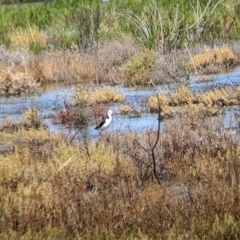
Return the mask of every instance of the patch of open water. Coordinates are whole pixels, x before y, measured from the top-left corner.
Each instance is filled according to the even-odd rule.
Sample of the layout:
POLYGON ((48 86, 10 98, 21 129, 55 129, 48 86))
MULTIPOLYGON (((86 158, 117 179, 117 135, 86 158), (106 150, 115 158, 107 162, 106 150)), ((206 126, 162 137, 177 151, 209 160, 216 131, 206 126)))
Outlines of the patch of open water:
MULTIPOLYGON (((41 96, 21 97, 0 97, 0 122, 4 121, 7 117, 13 120, 16 120, 22 116, 24 112, 30 108, 34 107, 38 110, 44 121, 48 125, 51 132, 62 132, 67 134, 69 132, 69 128, 61 124, 55 124, 49 116, 56 113, 55 110, 63 106, 65 100, 71 100, 74 89, 75 87, 58 84, 48 84, 43 87, 43 92, 41 96)), ((156 130, 158 125, 157 114, 141 114, 141 117, 130 118, 129 116, 119 115, 114 115, 112 124, 107 131, 110 132, 143 132, 151 129, 156 130)), ((240 85, 240 66, 228 72, 212 76, 207 76, 208 81, 201 81, 197 78, 194 78, 188 81, 190 88, 194 91, 205 91, 215 87, 226 86, 240 85)), ((124 105, 128 104, 138 110, 145 108, 145 101, 148 96, 155 95, 159 91, 168 93, 177 86, 173 84, 174 85, 159 86, 155 88, 138 90, 121 86, 114 87, 118 92, 122 93, 125 97, 124 105)), ((226 111, 224 123, 227 129, 236 129, 238 126, 238 122, 232 120, 236 118, 236 113, 240 115, 240 106, 231 108, 226 111)), ((96 126, 90 125, 81 132, 88 137, 95 138, 100 134, 93 128, 96 126)), ((109 107, 115 111, 119 108, 119 104, 117 104, 109 107)), ((161 127, 162 129, 164 126, 164 121, 161 127)))

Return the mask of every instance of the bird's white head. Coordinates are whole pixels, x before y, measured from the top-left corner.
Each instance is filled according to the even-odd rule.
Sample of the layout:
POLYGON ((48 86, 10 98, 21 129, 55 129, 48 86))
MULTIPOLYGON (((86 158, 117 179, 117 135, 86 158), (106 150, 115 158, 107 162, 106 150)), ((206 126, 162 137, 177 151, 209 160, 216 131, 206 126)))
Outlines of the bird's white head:
POLYGON ((112 110, 108 110, 107 115, 109 117, 111 117, 113 113, 113 111, 112 110))

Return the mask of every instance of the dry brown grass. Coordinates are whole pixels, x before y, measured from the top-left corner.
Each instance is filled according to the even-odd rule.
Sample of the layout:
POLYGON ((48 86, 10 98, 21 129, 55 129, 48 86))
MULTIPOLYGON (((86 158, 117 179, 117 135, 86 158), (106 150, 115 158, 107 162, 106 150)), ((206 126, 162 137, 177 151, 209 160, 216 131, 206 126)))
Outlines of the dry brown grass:
POLYGON ((119 107, 118 113, 124 115, 128 114, 135 113, 135 111, 131 106, 127 105, 123 105, 119 107))
POLYGON ((25 129, 25 130, 30 129, 41 129, 39 128, 45 129, 46 127, 47 126, 43 124, 41 117, 36 109, 37 108, 29 108, 23 115, 23 116, 16 121, 12 121, 10 118, 6 118, 1 124, 0 127, 0 131, 9 132, 7 133, 12 133, 15 131, 22 129, 22 130, 25 129))
POLYGON ((149 108, 151 112, 158 112, 158 106, 160 106, 162 110, 165 115, 172 115, 173 111, 172 106, 185 106, 183 105, 189 106, 194 104, 198 105, 197 108, 201 109, 202 112, 209 116, 215 115, 221 107, 235 105, 239 105, 240 101, 239 100, 239 87, 233 88, 235 87, 216 88, 212 90, 206 92, 200 93, 192 93, 188 87, 180 87, 173 92, 169 98, 165 95, 160 93, 158 94, 159 98, 159 103, 157 96, 153 96, 149 97, 147 103, 149 108))
POLYGON ((0 156, 0 185, 1 201, 0 208, 1 214, 0 235, 2 239, 12 238, 25 239, 101 239, 133 239, 137 237, 141 239, 182 239, 188 235, 192 238, 228 238, 235 239, 239 238, 239 217, 240 146, 234 135, 230 135, 224 130, 222 118, 213 120, 205 117, 196 105, 192 105, 191 110, 187 109, 175 119, 166 122, 155 151, 157 174, 160 184, 156 183, 152 177, 152 155, 145 151, 156 140, 156 132, 150 131, 143 134, 117 134, 104 136, 95 143, 88 141, 71 144, 65 141, 63 137, 51 135, 43 129, 20 129, 14 133, 0 132, 0 138, 15 145, 15 152, 5 157, 0 156))
MULTIPOLYGON (((4 49, 0 52, 3 54, 2 59, 1 70, 7 71, 11 74, 16 74, 16 73, 25 75, 29 81, 38 82, 48 82, 81 83, 108 83, 110 84, 123 83, 125 78, 123 67, 126 62, 138 51, 137 45, 129 39, 123 39, 123 41, 102 44, 88 53, 85 53, 77 49, 73 49, 70 51, 53 51, 55 52, 47 51, 43 51, 37 55, 32 55, 26 51, 20 56, 16 53, 7 51, 4 49)), ((4 79, 2 78, 2 81, 4 85, 4 79)))
POLYGON ((163 94, 158 94, 158 96, 152 96, 148 98, 148 102, 147 103, 151 112, 158 112, 158 107, 160 106, 163 112, 166 116, 168 116, 172 114, 172 110, 170 106, 169 106, 171 101, 170 100, 168 97, 163 94))
POLYGON ((210 107, 215 105, 218 106, 224 106, 229 105, 238 104, 237 98, 236 97, 234 93, 234 89, 233 88, 229 88, 225 87, 227 88, 214 89, 214 90, 203 93, 197 94, 196 97, 196 101, 201 103, 205 105, 206 106, 210 106, 210 107))
POLYGON ((75 99, 77 105, 84 106, 89 105, 100 104, 104 104, 112 102, 113 103, 118 103, 123 101, 124 100, 124 96, 112 88, 106 87, 98 89, 87 89, 81 88, 76 91, 74 95, 75 99))
POLYGON ((45 52, 37 56, 29 63, 28 67, 29 71, 32 71, 32 75, 37 79, 42 82, 46 82, 50 81, 70 83, 83 82, 91 83, 96 81, 97 78, 100 82, 103 78, 103 71, 99 66, 99 69, 97 65, 93 58, 82 53, 78 52, 72 52, 45 52))
MULTIPOLYGON (((163 84, 175 82, 180 82, 188 77, 186 72, 185 65, 189 58, 187 51, 183 49, 178 49, 180 50, 175 50, 170 52, 164 53, 161 51, 157 52, 156 59, 154 66, 154 67, 148 74, 148 78, 152 80, 156 85, 159 84, 163 84)), ((196 52, 197 48, 195 49, 191 49, 191 51, 196 52)))
POLYGON ((172 101, 173 104, 176 105, 181 106, 179 105, 184 105, 189 104, 193 102, 194 97, 191 91, 188 87, 181 87, 179 88, 173 93, 171 97, 172 101))
POLYGON ((192 59, 191 58, 187 64, 187 67, 191 70, 189 71, 197 70, 204 73, 212 73, 220 70, 217 69, 220 68, 224 68, 232 66, 237 63, 237 59, 235 55, 231 49, 226 45, 223 45, 223 46, 219 48, 215 46, 212 51, 208 48, 207 47, 203 53, 196 54, 192 59))
POLYGON ((99 61, 99 65, 101 65, 104 69, 108 71, 109 69, 116 68, 121 68, 132 56, 140 51, 141 47, 132 40, 134 39, 128 38, 124 38, 120 41, 106 42, 101 44, 98 48, 97 55, 97 57, 99 61))
POLYGON ((7 71, 3 71, 0 76, 0 95, 8 96, 11 95, 22 95, 39 94, 41 93, 41 89, 40 84, 36 83, 37 82, 33 80, 31 76, 30 77, 27 73, 17 72, 15 73, 7 71))
POLYGON ((159 51, 157 54, 155 64, 153 69, 148 73, 147 77, 152 80, 156 84, 163 84, 173 82, 181 82, 188 77, 196 72, 200 74, 207 74, 223 72, 229 67, 234 66, 238 64, 240 59, 240 50, 238 42, 234 42, 228 45, 223 45, 220 48, 216 47, 211 50, 207 47, 205 53, 201 45, 196 45, 193 47, 187 47, 187 45, 185 49, 179 49, 166 53, 159 51))
MULTIPOLYGON (((155 52, 149 51, 136 44, 130 39, 127 38, 120 41, 99 44, 98 48, 94 49, 87 53, 74 49, 67 51, 43 51, 36 56, 26 50, 17 49, 13 52, 6 51, 6 49, 0 49, 0 57, 1 61, 0 68, 1 71, 0 76, 5 71, 13 75, 17 73, 21 73, 27 77, 26 81, 41 82, 47 82, 51 81, 69 83, 93 83, 124 84, 137 86, 138 85, 152 85, 180 81, 188 76, 188 70, 196 65, 190 65, 194 62, 189 60, 189 53, 185 50, 177 50, 170 53, 155 52), (188 67, 185 66, 188 61, 188 67)), ((201 55, 201 48, 198 47, 190 49, 193 59, 204 58, 204 54, 207 56, 210 55, 214 60, 214 64, 209 64, 205 67, 199 63, 195 64, 201 66, 202 72, 212 72, 211 68, 217 71, 223 70, 223 66, 234 64, 238 61, 240 53, 238 44, 234 44, 232 52, 225 44, 221 49, 215 48, 211 53, 209 51, 201 55)), ((211 60, 203 60, 208 62, 211 60)))

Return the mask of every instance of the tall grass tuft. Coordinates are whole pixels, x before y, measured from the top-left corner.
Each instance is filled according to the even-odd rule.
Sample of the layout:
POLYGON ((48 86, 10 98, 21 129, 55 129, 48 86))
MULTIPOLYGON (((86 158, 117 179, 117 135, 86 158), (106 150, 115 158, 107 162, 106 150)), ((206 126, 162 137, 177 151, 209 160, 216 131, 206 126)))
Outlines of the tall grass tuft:
POLYGON ((46 46, 46 39, 42 36, 37 27, 31 26, 27 27, 29 28, 24 29, 20 28, 16 29, 16 31, 12 32, 9 36, 11 42, 11 46, 13 49, 20 48, 29 49, 33 51, 35 54, 38 46, 40 50, 45 48, 46 46))
POLYGON ((122 95, 113 89, 109 88, 103 88, 101 89, 90 90, 84 89, 80 89, 76 91, 74 95, 76 102, 77 105, 83 106, 97 104, 105 104, 111 102, 113 103, 122 102, 124 99, 123 95, 122 95))
POLYGON ((236 64, 237 63, 237 59, 233 52, 232 51, 227 45, 223 45, 223 46, 219 48, 215 46, 212 50, 206 48, 204 52, 202 53, 197 54, 187 63, 188 67, 191 70, 195 69, 196 70, 201 71, 199 72, 209 73, 213 72, 215 67, 215 72, 218 67, 223 68, 227 68, 232 66, 236 64))
POLYGON ((160 106, 163 112, 167 115, 172 115, 174 109, 170 106, 185 106, 189 107, 193 105, 193 104, 198 105, 199 110, 205 115, 211 116, 217 113, 219 109, 225 106, 239 105, 239 87, 235 87, 216 88, 212 90, 200 93, 194 93, 187 87, 180 87, 170 94, 170 98, 161 93, 158 93, 158 97, 154 96, 149 97, 147 103, 148 107, 151 112, 158 112, 158 107, 160 106))

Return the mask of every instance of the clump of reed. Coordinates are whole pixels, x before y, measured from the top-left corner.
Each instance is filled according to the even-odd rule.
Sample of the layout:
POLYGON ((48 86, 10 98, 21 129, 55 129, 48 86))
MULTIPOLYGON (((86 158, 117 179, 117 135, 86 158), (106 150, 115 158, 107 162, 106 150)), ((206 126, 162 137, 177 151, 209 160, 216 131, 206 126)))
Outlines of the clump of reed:
POLYGON ((32 77, 25 73, 17 72, 16 73, 7 71, 3 71, 0 77, 0 95, 6 96, 15 95, 19 95, 23 96, 24 95, 39 94, 41 93, 41 89, 40 84, 36 83, 36 82, 32 77))
POLYGON ((233 52, 232 51, 228 46, 224 44, 223 46, 219 48, 215 46, 211 51, 209 48, 206 48, 204 52, 202 53, 197 54, 190 59, 187 64, 187 67, 192 71, 194 70, 203 73, 213 73, 220 70, 217 69, 222 68, 226 68, 232 66, 237 63, 237 59, 233 52))
POLYGON ((134 108, 133 108, 129 105, 123 105, 119 107, 118 113, 122 115, 124 115, 134 113, 136 112, 134 108))
POLYGON ((82 106, 98 104, 115 103, 120 103, 124 100, 124 96, 113 89, 108 87, 104 87, 106 88, 94 89, 87 89, 81 88, 76 91, 75 90, 74 97, 77 105, 82 106))
POLYGON ((76 83, 76 82, 83 83, 92 83, 96 81, 97 78, 100 82, 104 77, 103 70, 90 55, 85 54, 80 51, 66 51, 65 53, 61 52, 43 52, 29 61, 26 65, 27 68, 32 75, 41 82, 53 82, 76 83))
POLYGON ((198 94, 196 94, 195 99, 195 101, 203 104, 206 106, 212 106, 216 105, 219 106, 226 106, 236 104, 238 104, 238 100, 236 95, 234 93, 234 89, 231 87, 227 87, 219 89, 217 88, 210 91, 198 94))
POLYGON ((172 110, 170 106, 170 100, 166 95, 162 94, 159 93, 157 96, 150 96, 147 103, 149 108, 151 112, 159 112, 159 106, 164 114, 165 115, 170 115, 172 114, 172 110))
POLYGON ((25 111, 22 117, 17 121, 13 121, 9 118, 6 118, 0 125, 0 131, 11 132, 13 132, 20 129, 27 129, 25 130, 31 129, 35 129, 46 128, 45 124, 44 124, 40 115, 39 114, 39 113, 35 107, 32 107, 25 111))
POLYGON ((30 26, 27 28, 18 28, 10 33, 9 36, 11 43, 11 47, 14 49, 20 48, 29 49, 33 51, 31 52, 37 53, 43 49, 46 48, 47 42, 46 38, 40 33, 39 29, 35 26, 30 26))
POLYGON ((124 64, 130 59, 133 53, 137 51, 137 47, 131 39, 124 39, 121 41, 116 41, 108 44, 106 43, 99 44, 98 48, 94 49, 88 53, 78 49, 69 50, 64 52, 59 51, 49 52, 44 51, 27 63, 27 68, 34 76, 34 78, 38 79, 42 82, 54 81, 58 82, 73 83, 104 83, 106 82, 115 84, 123 81, 124 77, 124 73, 121 69, 124 64))
POLYGON ((32 128, 34 125, 37 129, 41 124, 42 126, 42 121, 40 116, 36 108, 34 106, 33 108, 29 108, 24 114, 23 117, 23 121, 29 124, 32 128))
POLYGON ((163 112, 167 114, 172 112, 171 106, 188 106, 192 104, 198 105, 201 109, 205 108, 205 113, 210 115, 215 114, 220 107, 235 105, 239 105, 239 87, 236 88, 232 87, 216 88, 212 90, 206 92, 198 93, 192 93, 188 87, 179 87, 171 94, 170 98, 163 94, 159 93, 158 96, 153 96, 149 97, 147 103, 149 108, 151 112, 158 112, 160 106, 163 112))
POLYGON ((190 103, 193 102, 194 97, 191 91, 188 87, 182 87, 178 88, 171 96, 173 106, 174 105, 180 106, 181 105, 185 105, 190 103))

